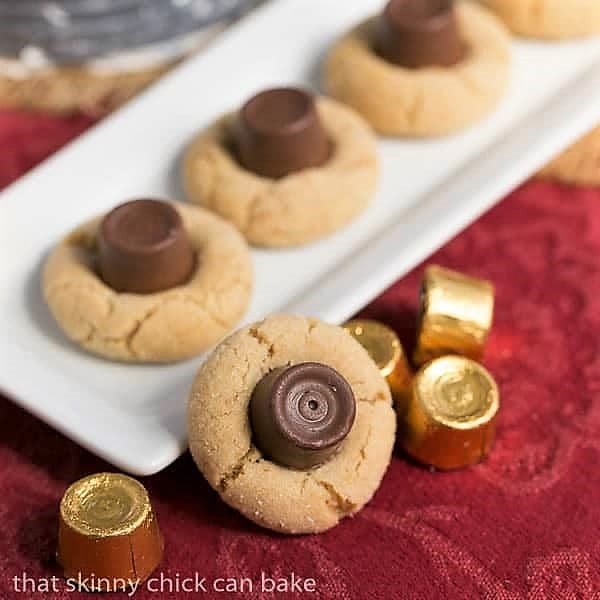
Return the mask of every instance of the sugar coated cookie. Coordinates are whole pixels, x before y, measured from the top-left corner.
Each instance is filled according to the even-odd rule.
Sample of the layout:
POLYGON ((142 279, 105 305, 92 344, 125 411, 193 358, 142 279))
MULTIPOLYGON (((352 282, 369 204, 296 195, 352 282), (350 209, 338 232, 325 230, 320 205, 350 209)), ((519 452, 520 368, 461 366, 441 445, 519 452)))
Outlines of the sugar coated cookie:
POLYGON ((600 2, 596 0, 479 0, 485 5, 496 12, 503 19, 513 32, 526 37, 552 39, 565 39, 600 34, 600 2))
MULTIPOLYGON (((388 52, 404 52, 411 66, 403 66, 381 56, 376 49, 376 37, 382 16, 375 17, 359 25, 344 36, 334 45, 325 62, 323 76, 326 90, 335 98, 355 109, 382 135, 418 137, 448 134, 466 128, 483 118, 496 107, 506 90, 510 73, 510 37, 504 25, 490 12, 473 2, 459 2, 454 9, 458 32, 464 43, 464 53, 455 65, 432 64, 419 67, 427 57, 422 52, 417 56, 418 45, 391 47, 388 52)), ((443 47, 453 48, 453 55, 458 58, 458 49, 447 40, 443 47)), ((439 64, 439 53, 431 51, 429 58, 439 64)))
POLYGON ((261 526, 288 534, 317 533, 333 527, 343 518, 355 514, 369 501, 379 486, 391 458, 396 426, 396 417, 391 402, 389 387, 364 348, 343 329, 312 319, 290 316, 273 316, 235 333, 220 344, 198 372, 191 394, 188 410, 188 429, 190 450, 200 470, 225 502, 261 526), (299 423, 306 419, 315 424, 311 430, 322 436, 316 441, 299 423), (265 388, 274 408, 266 420, 263 413, 265 388), (329 451, 315 457, 314 448, 322 448, 324 443, 329 451), (290 450, 290 440, 304 449, 300 453, 290 450), (279 437, 273 437, 273 420, 279 437), (262 430, 270 427, 271 434, 262 430))
POLYGON ((134 362, 171 362, 195 356, 222 338, 243 315, 250 300, 252 285, 252 266, 249 251, 243 239, 235 229, 218 217, 196 207, 145 200, 139 200, 119 207, 103 218, 97 218, 76 228, 52 251, 44 267, 42 285, 44 297, 55 320, 69 338, 87 350, 110 359, 134 362), (143 226, 131 229, 140 220, 139 203, 145 213, 143 226), (173 223, 163 221, 164 214, 170 212, 173 223), (186 237, 180 236, 177 226, 180 220, 186 237), (137 206, 135 216, 130 208, 137 206), (169 206, 167 211, 159 205, 169 206))
POLYGON ((374 193, 378 177, 378 161, 374 137, 367 124, 352 111, 336 102, 325 98, 316 99, 314 111, 308 99, 298 90, 282 88, 260 94, 249 102, 240 113, 226 115, 192 141, 184 157, 182 173, 184 186, 189 200, 213 211, 234 224, 252 245, 276 247, 304 244, 327 235, 349 223, 367 206, 374 193))

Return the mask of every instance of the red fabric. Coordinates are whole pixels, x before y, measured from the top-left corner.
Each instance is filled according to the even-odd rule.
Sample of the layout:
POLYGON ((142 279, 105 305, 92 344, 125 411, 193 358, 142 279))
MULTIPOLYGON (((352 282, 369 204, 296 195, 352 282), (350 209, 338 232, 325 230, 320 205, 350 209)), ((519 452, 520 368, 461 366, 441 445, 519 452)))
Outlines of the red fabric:
MULTIPOLYGON (((600 190, 579 190, 535 181, 524 186, 435 255, 432 261, 493 280, 497 287, 497 313, 485 363, 499 380, 503 402, 495 448, 487 463, 463 472, 439 474, 413 465, 398 452, 375 499, 360 514, 323 535, 289 539, 260 530, 224 505, 201 477, 187 454, 162 473, 146 479, 166 541, 166 553, 160 571, 175 582, 198 572, 209 588, 218 577, 248 577, 254 581, 254 597, 262 597, 257 590, 261 575, 316 578, 316 590, 309 598, 461 598, 600 599, 600 474, 597 464, 600 447, 600 261, 600 190)), ((38 595, 14 592, 13 577, 25 573, 39 584, 58 572, 54 562, 58 502, 67 485, 88 473, 111 468, 6 400, 0 399, 0 598, 78 598, 59 581, 60 593, 38 595)), ((13 113, 0 114, 0 182, 6 184, 88 125, 84 118, 64 120, 13 113)), ((408 343, 412 340, 420 271, 419 267, 363 311, 394 326, 408 343)), ((139 592, 135 598, 176 598, 178 594, 139 592)), ((213 592, 202 597, 224 597, 213 592)))

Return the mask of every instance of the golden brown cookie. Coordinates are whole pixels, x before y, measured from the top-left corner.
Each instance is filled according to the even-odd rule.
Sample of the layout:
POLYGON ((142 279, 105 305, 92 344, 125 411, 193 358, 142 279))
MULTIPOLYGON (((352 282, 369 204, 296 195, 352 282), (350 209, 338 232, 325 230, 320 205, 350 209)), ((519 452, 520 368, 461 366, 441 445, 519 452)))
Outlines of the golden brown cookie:
POLYGON ((75 229, 52 251, 44 267, 42 286, 44 297, 56 321, 69 338, 90 352, 115 360, 152 363, 177 361, 194 356, 212 345, 225 335, 244 314, 251 296, 252 284, 252 266, 249 251, 242 237, 227 223, 208 212, 195 207, 175 204, 197 256, 197 268, 187 284, 156 293, 142 294, 118 293, 106 285, 96 272, 97 231, 102 218, 96 218, 75 229))
POLYGON ((466 128, 483 118, 496 107, 506 90, 510 72, 510 37, 504 25, 489 11, 471 2, 460 2, 456 7, 458 21, 462 35, 468 46, 466 57, 453 67, 432 67, 409 69, 395 65, 381 58, 373 49, 372 39, 376 18, 372 18, 353 29, 334 45, 325 62, 324 69, 324 85, 332 96, 354 108, 381 134, 392 136, 433 136, 447 134, 466 128))
POLYGON ((221 343, 200 369, 193 386, 188 409, 188 429, 190 450, 200 470, 224 501, 261 526, 288 534, 317 533, 333 527, 343 518, 355 514, 369 501, 379 486, 390 461, 395 437, 396 421, 388 386, 363 347, 341 328, 312 319, 278 315, 238 331, 221 343), (253 441, 248 409, 254 386, 273 368, 312 361, 329 365, 349 382, 357 402, 356 418, 348 436, 344 439, 337 454, 327 462, 310 470, 298 470, 281 466, 263 457, 253 441))
POLYGON ((185 154, 182 171, 183 182, 189 200, 205 207, 228 220, 240 230, 251 244, 271 247, 303 244, 325 236, 349 223, 367 206, 375 191, 379 171, 375 139, 367 124, 351 110, 329 99, 319 98, 316 105, 323 124, 333 143, 333 154, 324 166, 305 170, 277 179, 261 177, 243 168, 231 151, 231 129, 237 115, 229 113, 194 139, 185 154))
MULTIPOLYGON (((600 34, 600 2, 596 0, 573 0, 569 2, 562 0, 479 0, 497 13, 515 33, 527 37, 543 39, 567 39, 600 34)), ((545 178, 554 179, 568 183, 586 186, 600 186, 600 127, 574 144, 540 171, 539 175, 545 178)))
POLYGON ((25 76, 11 76, 10 71, 0 68, 0 107, 22 109, 67 114, 79 111, 95 115, 101 115, 111 111, 123 104, 166 72, 171 65, 161 65, 155 67, 128 72, 110 72, 96 71, 83 67, 56 67, 37 70, 25 76))
POLYGON ((549 164, 539 173, 541 177, 558 180, 567 183, 585 186, 600 186, 600 129, 599 127, 573 145, 549 164))
POLYGON ((513 32, 526 37, 552 39, 565 39, 600 34, 600 2, 596 0, 479 0, 485 5, 496 12, 506 23, 513 32))

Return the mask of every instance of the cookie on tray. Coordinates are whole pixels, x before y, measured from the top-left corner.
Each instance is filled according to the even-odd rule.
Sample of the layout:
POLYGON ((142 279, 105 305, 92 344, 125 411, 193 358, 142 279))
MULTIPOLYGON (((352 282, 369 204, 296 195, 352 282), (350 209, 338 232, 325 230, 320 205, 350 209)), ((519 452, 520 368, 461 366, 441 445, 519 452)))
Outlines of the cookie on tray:
POLYGON ((494 11, 501 17, 514 33, 527 37, 559 40, 600 34, 600 3, 596 0, 479 0, 485 5, 494 11))
POLYGON ((322 238, 347 225, 363 211, 373 197, 377 185, 379 170, 375 139, 368 125, 351 110, 328 98, 313 98, 312 94, 296 88, 277 88, 264 91, 250 99, 238 113, 227 114, 193 140, 185 154, 182 171, 183 183, 189 200, 215 212, 235 225, 252 245, 274 247, 301 245, 322 238))
POLYGON ((336 42, 325 61, 323 75, 325 88, 331 96, 355 109, 382 135, 413 137, 436 136, 457 132, 476 123, 494 110, 506 92, 511 68, 510 34, 500 20, 488 10, 472 2, 462 1, 454 4, 452 0, 391 0, 382 14, 361 23, 336 42))
POLYGON ((245 312, 251 297, 253 274, 250 254, 245 242, 236 230, 223 220, 200 208, 148 199, 141 199, 122 204, 103 217, 94 219, 76 228, 54 248, 45 264, 42 285, 44 298, 57 323, 69 338, 90 352, 115 360, 146 363, 172 362, 191 357, 205 350, 227 334, 245 312))
MULTIPOLYGON (((596 0, 573 0, 569 3, 562 0, 481 0, 481 2, 497 13, 517 35, 538 39, 560 39, 579 38, 594 35, 600 35, 600 3, 596 0)), ((558 180, 567 183, 586 186, 600 186, 600 127, 574 144, 550 163, 539 173, 540 177, 558 180)))
POLYGON ((238 331, 221 343, 199 370, 192 389, 188 410, 188 429, 190 450, 201 472, 225 502, 259 525, 286 534, 317 533, 333 527, 343 518, 356 514, 372 497, 378 488, 390 462, 395 438, 396 420, 388 385, 364 348, 344 329, 310 318, 276 315, 238 331))

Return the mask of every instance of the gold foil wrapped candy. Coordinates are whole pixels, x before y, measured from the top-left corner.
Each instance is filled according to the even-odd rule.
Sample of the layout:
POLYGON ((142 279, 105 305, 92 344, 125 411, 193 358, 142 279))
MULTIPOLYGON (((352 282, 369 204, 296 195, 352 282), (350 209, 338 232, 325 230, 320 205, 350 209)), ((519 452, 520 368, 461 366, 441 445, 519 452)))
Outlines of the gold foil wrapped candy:
POLYGON ((476 360, 480 359, 492 324, 494 304, 494 290, 491 283, 436 266, 431 266, 426 269, 422 283, 416 348, 413 359, 416 364, 420 365, 434 358, 448 354, 460 354, 476 360))
POLYGON ((409 391, 412 378, 412 373, 399 338, 393 330, 380 322, 366 319, 356 319, 347 322, 343 327, 364 347, 381 372, 382 376, 386 378, 398 408, 404 404, 409 391))
POLYGON ((86 477, 74 483, 66 491, 61 501, 58 543, 58 558, 67 579, 84 582, 88 591, 108 591, 123 590, 147 578, 160 562, 163 551, 163 541, 145 488, 136 480, 121 474, 102 473, 86 477))
POLYGON ((499 392, 495 381, 486 369, 472 360, 457 356, 446 356, 432 361, 423 367, 414 378, 409 401, 400 428, 400 441, 407 453, 420 462, 443 470, 456 469, 480 462, 488 453, 494 440, 496 416, 499 408, 499 392))

